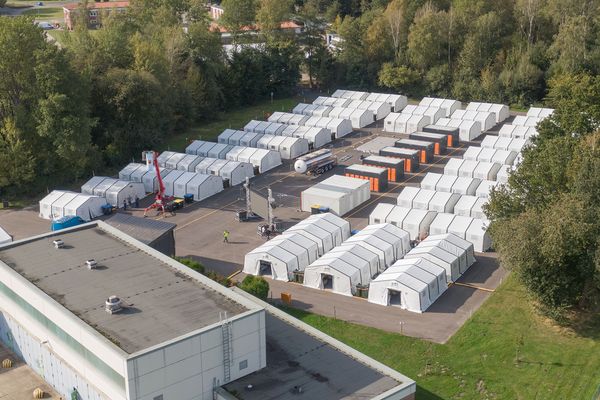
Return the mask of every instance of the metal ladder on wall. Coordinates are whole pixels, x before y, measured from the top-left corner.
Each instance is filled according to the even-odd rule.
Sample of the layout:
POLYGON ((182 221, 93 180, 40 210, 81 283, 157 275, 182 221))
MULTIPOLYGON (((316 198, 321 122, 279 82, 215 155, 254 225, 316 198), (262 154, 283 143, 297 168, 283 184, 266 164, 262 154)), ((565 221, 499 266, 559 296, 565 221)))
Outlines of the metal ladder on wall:
POLYGON ((231 327, 231 323, 227 316, 227 312, 222 312, 224 313, 220 313, 220 318, 222 334, 223 346, 223 353, 224 375, 224 384, 228 383, 231 378, 232 345, 231 342, 232 338, 231 327))

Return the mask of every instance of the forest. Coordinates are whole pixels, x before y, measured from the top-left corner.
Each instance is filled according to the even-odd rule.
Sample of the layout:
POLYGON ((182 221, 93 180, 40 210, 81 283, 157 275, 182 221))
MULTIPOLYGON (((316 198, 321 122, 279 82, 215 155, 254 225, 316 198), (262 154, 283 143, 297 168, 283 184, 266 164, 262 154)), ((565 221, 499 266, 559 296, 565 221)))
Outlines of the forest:
POLYGON ((220 35, 213 28, 204 2, 197 0, 133 0, 127 12, 105 18, 101 29, 89 31, 82 21, 60 47, 45 40, 44 32, 25 17, 0 19, 0 129, 0 188, 8 197, 27 192, 34 193, 122 163, 139 155, 140 150, 156 147, 172 135, 209 121, 222 111, 251 104, 271 96, 284 97, 296 92, 303 72, 307 86, 324 91, 341 88, 398 92, 414 97, 425 95, 500 102, 522 107, 545 101, 551 82, 565 76, 596 74, 600 64, 598 48, 598 1, 592 0, 276 0, 222 0, 225 13, 220 24, 231 32, 232 50, 225 51, 220 35), (281 21, 293 20, 303 27, 303 34, 296 35, 279 29, 281 21), (336 33, 341 39, 336 49, 325 46, 325 32, 336 33), (247 26, 258 28, 258 34, 248 33, 247 26))

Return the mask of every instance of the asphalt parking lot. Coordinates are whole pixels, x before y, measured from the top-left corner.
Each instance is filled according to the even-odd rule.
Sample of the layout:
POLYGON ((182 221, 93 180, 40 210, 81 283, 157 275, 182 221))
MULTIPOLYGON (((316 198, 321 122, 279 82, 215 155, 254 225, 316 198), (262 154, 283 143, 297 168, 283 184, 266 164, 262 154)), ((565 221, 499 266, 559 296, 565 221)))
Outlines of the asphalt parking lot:
MULTIPOLYGON (((370 304, 363 299, 352 298, 307 288, 297 284, 270 281, 273 299, 279 298, 281 292, 291 293, 294 306, 305 310, 387 330, 444 343, 489 296, 500 283, 505 273, 496 261, 494 252, 475 256, 479 260, 460 280, 458 285, 453 285, 425 314, 417 314, 394 308, 370 304)), ((241 187, 236 185, 202 202, 189 205, 172 216, 165 217, 167 221, 175 223, 176 255, 196 259, 209 268, 224 276, 236 275, 242 268, 245 254, 266 241, 256 233, 260 221, 238 222, 235 217, 235 211, 245 208, 245 196, 241 187), (230 231, 229 243, 223 243, 223 230, 230 231)), ((366 154, 356 149, 378 137, 391 135, 381 132, 382 120, 377 126, 364 129, 335 142, 332 146, 339 161, 338 167, 318 177, 311 177, 294 172, 292 163, 287 163, 252 179, 251 185, 254 190, 266 195, 268 186, 272 190, 276 205, 274 214, 282 229, 308 217, 309 213, 300 211, 300 193, 317 182, 337 173, 342 173, 345 166, 360 162, 360 156, 366 154)), ((353 229, 360 229, 368 225, 368 216, 379 202, 395 203, 398 194, 405 185, 416 186, 426 172, 442 172, 444 165, 450 157, 460 157, 469 143, 461 143, 460 147, 450 149, 447 155, 435 157, 434 163, 422 165, 418 174, 406 174, 402 183, 391 183, 386 193, 372 193, 370 200, 346 215, 353 229)), ((50 222, 38 218, 36 208, 17 211, 0 211, 0 224, 17 239, 49 231, 50 222)), ((143 209, 126 211, 134 215, 143 216, 143 209)), ((150 195, 141 205, 152 201, 150 195)), ((243 274, 238 274, 234 279, 243 278, 243 274)))

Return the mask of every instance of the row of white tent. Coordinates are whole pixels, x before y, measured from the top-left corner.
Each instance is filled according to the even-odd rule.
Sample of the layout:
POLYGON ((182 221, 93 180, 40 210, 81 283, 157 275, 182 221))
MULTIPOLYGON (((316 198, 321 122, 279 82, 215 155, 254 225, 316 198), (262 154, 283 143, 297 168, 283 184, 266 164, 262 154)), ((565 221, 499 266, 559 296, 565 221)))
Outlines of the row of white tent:
POLYGON ((100 176, 94 176, 85 183, 81 188, 81 193, 84 194, 97 196, 105 198, 107 203, 117 208, 121 208, 137 199, 140 199, 146 196, 146 192, 143 183, 123 180, 100 176))
POLYGON ((479 111, 467 110, 456 110, 450 117, 450 119, 461 120, 476 121, 480 123, 483 132, 487 131, 492 128, 496 125, 496 114, 492 112, 479 111))
POLYGON ((370 182, 367 180, 339 175, 334 175, 322 181, 301 192, 301 210, 310 212, 313 206, 327 207, 333 213, 339 216, 343 216, 349 212, 370 199, 370 182))
POLYGON ((368 302, 388 306, 396 306, 412 312, 423 313, 447 290, 447 283, 455 281, 476 262, 472 244, 451 233, 429 236, 402 258, 372 281, 369 286, 368 302))
POLYGON ((462 155, 462 158, 466 160, 483 161, 494 163, 498 163, 502 165, 513 165, 519 153, 517 151, 498 149, 486 147, 474 146, 469 146, 462 155))
POLYGON ((422 106, 434 108, 438 108, 442 109, 444 113, 443 117, 450 117, 455 110, 461 109, 462 105, 461 101, 450 99, 429 97, 425 97, 420 101, 419 106, 422 106))
POLYGON ((408 233, 390 224, 369 225, 348 239, 340 246, 336 247, 309 265, 305 267, 303 283, 305 286, 317 289, 329 289, 336 293, 349 296, 355 295, 358 286, 366 287, 374 277, 384 271, 396 261, 404 256, 411 248, 408 233))
POLYGON ((470 102, 465 109, 468 111, 485 112, 489 112, 495 114, 495 122, 500 123, 507 119, 510 115, 508 106, 503 104, 493 103, 470 102))
POLYGON ((345 90, 336 90, 331 97, 355 100, 363 100, 371 102, 381 102, 389 104, 392 112, 399 112, 408 104, 408 100, 406 96, 395 94, 375 93, 361 92, 345 90))
POLYGON ((498 135, 499 137, 518 138, 526 139, 528 140, 538 135, 538 131, 535 127, 521 126, 510 124, 504 124, 500 129, 498 135))
POLYGON ((85 221, 89 221, 102 215, 104 210, 101 208, 107 204, 106 200, 102 197, 69 191, 58 190, 54 190, 42 199, 39 203, 39 216, 44 219, 51 220, 60 218, 66 216, 78 216, 85 221))
POLYGON ((293 159, 309 152, 309 144, 307 140, 301 138, 281 136, 229 129, 225 129, 218 137, 218 143, 222 143, 237 146, 243 146, 270 150, 279 152, 282 159, 293 159))
POLYGON ((350 120, 353 129, 360 129, 376 121, 375 114, 369 109, 348 108, 342 107, 332 107, 313 104, 299 103, 292 111, 293 113, 298 114, 315 117, 326 117, 350 120))
POLYGON ((312 127, 325 128, 330 130, 334 138, 340 138, 345 136, 352 132, 353 128, 352 123, 349 119, 326 117, 310 116, 298 114, 281 112, 274 112, 268 119, 269 122, 275 122, 292 125, 298 125, 312 127))
POLYGON ((464 177, 475 178, 483 180, 487 180, 496 181, 498 173, 502 168, 501 164, 493 162, 467 160, 455 158, 451 158, 444 167, 444 175, 452 175, 460 177, 464 177))
POLYGON ((227 144, 211 142, 199 140, 196 140, 186 147, 185 153, 205 157, 215 158, 252 164, 257 172, 263 173, 272 169, 282 164, 280 153, 275 151, 242 146, 235 146, 227 144))
POLYGON ((374 121, 380 120, 386 117, 391 112, 392 106, 386 102, 362 100, 356 100, 340 98, 318 96, 313 102, 312 105, 324 106, 336 108, 341 108, 365 110, 371 111, 373 113, 374 121))
POLYGON ((478 212, 474 217, 483 218, 483 213, 481 207, 486 203, 489 198, 489 192, 490 188, 495 186, 498 182, 487 181, 483 181, 479 186, 481 191, 473 195, 464 195, 456 193, 437 191, 428 189, 413 187, 406 187, 399 194, 397 198, 397 205, 407 208, 419 209, 439 212, 454 213, 456 206, 460 203, 463 197, 481 199, 479 203, 479 210, 473 210, 478 212))
POLYGON ((332 139, 330 130, 325 128, 301 126, 299 125, 289 125, 281 123, 265 121, 252 120, 244 126, 243 131, 273 135, 306 139, 308 141, 310 148, 317 149, 331 142, 332 139))
POLYGON ((482 126, 480 122, 472 120, 455 119, 447 118, 441 118, 433 125, 438 126, 454 128, 459 128, 459 139, 462 141, 471 141, 480 136, 482 132, 482 126))
POLYGON ((482 148, 486 148, 504 150, 512 151, 518 153, 522 153, 523 149, 531 142, 527 139, 521 138, 506 137, 490 135, 486 135, 480 144, 482 148))
POLYGON ((387 132, 406 134, 410 134, 418 131, 422 131, 424 127, 430 125, 431 121, 429 116, 421 115, 416 115, 400 112, 402 113, 391 113, 385 118, 383 130, 387 132))
POLYGON ((350 237, 350 224, 345 220, 330 213, 312 215, 289 229, 282 234, 266 242, 245 255, 243 272, 248 274, 269 276, 277 280, 287 281, 292 279, 294 271, 302 271, 311 263, 321 256, 335 247, 340 245, 350 237))
POLYGON ((418 240, 431 235, 450 232, 473 244, 475 251, 480 252, 484 252, 490 249, 491 245, 491 240, 487 232, 487 220, 448 213, 439 213, 434 211, 410 208, 400 206, 387 203, 379 203, 370 214, 369 219, 369 224, 390 223, 408 232, 410 236, 411 240, 418 240), (453 225, 449 226, 444 225, 448 215, 455 217, 461 217, 453 225), (442 232, 440 229, 432 230, 432 227, 438 227, 440 226, 446 226, 446 230, 442 232))

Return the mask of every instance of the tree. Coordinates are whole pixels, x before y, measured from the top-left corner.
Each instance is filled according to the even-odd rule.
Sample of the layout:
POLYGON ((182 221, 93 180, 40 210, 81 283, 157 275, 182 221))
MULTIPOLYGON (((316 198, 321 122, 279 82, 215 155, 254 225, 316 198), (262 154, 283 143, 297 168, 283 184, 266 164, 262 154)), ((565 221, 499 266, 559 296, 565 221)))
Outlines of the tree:
POLYGON ((517 0, 515 6, 515 11, 516 17, 519 27, 527 42, 528 48, 535 42, 535 34, 538 22, 541 17, 542 8, 544 1, 540 0, 517 0))
POLYGON ((380 85, 394 90, 400 93, 410 93, 416 86, 420 80, 420 75, 415 71, 405 66, 396 66, 390 63, 385 63, 378 75, 379 83, 380 85))
POLYGON ((267 281, 262 277, 258 277, 251 275, 249 275, 244 278, 240 285, 240 288, 245 291, 265 301, 268 297, 269 291, 269 285, 267 281))
POLYGON ((256 0, 224 0, 221 2, 224 12, 221 18, 222 23, 232 34, 235 43, 237 41, 237 37, 242 31, 242 27, 250 26, 254 24, 256 17, 256 13, 257 9, 256 0))
POLYGON ((589 67, 590 57, 590 50, 593 30, 587 17, 582 16, 568 17, 560 26, 559 31, 549 49, 549 55, 553 60, 551 71, 556 74, 561 73, 575 74, 582 72, 589 67))
POLYGON ((293 0, 259 0, 258 10, 256 14, 256 19, 258 26, 263 34, 270 40, 275 39, 278 35, 282 33, 281 27, 281 23, 288 19, 293 9, 293 0))
POLYGON ((410 28, 410 32, 408 36, 408 53, 411 64, 424 71, 434 66, 447 63, 450 46, 450 23, 448 14, 442 11, 438 11, 431 3, 427 3, 424 7, 419 10, 410 28))

